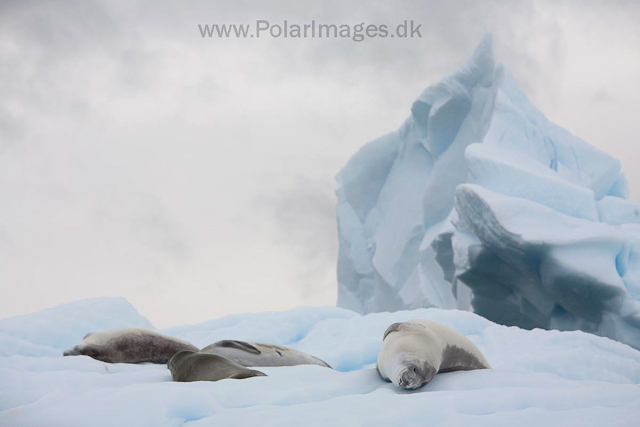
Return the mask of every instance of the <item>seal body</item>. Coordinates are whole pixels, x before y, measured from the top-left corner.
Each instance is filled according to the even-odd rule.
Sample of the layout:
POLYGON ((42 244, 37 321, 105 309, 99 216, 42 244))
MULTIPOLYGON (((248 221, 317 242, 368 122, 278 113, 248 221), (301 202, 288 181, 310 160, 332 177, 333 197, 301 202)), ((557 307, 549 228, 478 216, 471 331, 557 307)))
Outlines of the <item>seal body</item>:
POLYGON ((109 363, 140 363, 145 362, 166 364, 174 354, 182 350, 199 351, 196 347, 185 341, 151 331, 134 328, 128 328, 92 333, 87 334, 81 343, 64 352, 63 356, 86 355, 98 360, 109 363))
POLYGON ((233 361, 243 366, 253 366, 257 367, 262 366, 292 366, 297 365, 312 364, 331 368, 327 363, 316 357, 293 349, 274 345, 231 340, 224 340, 217 342, 202 349, 200 352, 220 355, 233 361))
POLYGON ((168 363, 168 367, 172 375, 173 381, 183 382, 202 381, 216 381, 229 378, 236 379, 242 379, 259 376, 267 376, 262 372, 246 368, 228 359, 218 355, 185 350, 175 354, 168 363))
POLYGON ((410 321, 392 324, 386 331, 383 338, 383 346, 378 358, 376 367, 380 375, 384 380, 391 381, 395 386, 406 389, 416 389, 425 385, 439 372, 447 372, 459 370, 490 369, 491 367, 480 351, 470 340, 460 333, 439 323, 423 320, 414 320, 410 321))

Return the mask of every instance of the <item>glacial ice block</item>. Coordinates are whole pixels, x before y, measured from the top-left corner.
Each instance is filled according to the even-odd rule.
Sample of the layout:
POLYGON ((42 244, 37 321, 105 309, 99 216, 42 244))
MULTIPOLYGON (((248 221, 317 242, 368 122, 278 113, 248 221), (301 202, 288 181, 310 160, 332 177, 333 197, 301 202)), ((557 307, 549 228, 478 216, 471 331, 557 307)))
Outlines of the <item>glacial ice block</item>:
POLYGON ((337 305, 363 313, 430 307, 468 309, 496 322, 522 327, 586 331, 612 338, 640 349, 640 205, 628 201, 629 191, 619 161, 547 120, 527 99, 508 70, 495 60, 491 37, 485 36, 469 61, 457 71, 424 91, 412 105, 410 117, 395 131, 364 146, 337 175, 339 249, 338 270, 339 293, 337 305))

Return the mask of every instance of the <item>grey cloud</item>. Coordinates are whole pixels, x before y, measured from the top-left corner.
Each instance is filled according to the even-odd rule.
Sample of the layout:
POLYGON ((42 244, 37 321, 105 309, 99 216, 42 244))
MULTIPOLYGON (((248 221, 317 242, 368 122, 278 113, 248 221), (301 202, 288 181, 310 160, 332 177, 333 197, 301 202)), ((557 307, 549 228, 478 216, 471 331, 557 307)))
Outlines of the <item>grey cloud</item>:
POLYGON ((276 224, 275 243, 286 246, 294 258, 299 260, 299 270, 297 275, 304 298, 319 292, 327 286, 336 286, 335 269, 337 254, 336 198, 327 183, 302 176, 297 176, 289 187, 257 199, 256 204, 259 210, 265 212, 265 217, 274 220, 276 224))
MULTIPOLYGON (((0 289, 15 292, 14 300, 0 304, 0 311, 14 313, 114 291, 147 304, 145 314, 158 324, 201 321, 230 307, 241 310, 242 284, 251 283, 254 291, 266 281, 285 282, 263 309, 304 303, 333 304, 335 273, 337 242, 333 175, 363 143, 399 126, 419 92, 463 64, 485 32, 493 32, 499 60, 507 65, 533 102, 559 124, 633 165, 635 141, 640 130, 631 118, 638 111, 637 70, 630 69, 625 83, 604 81, 576 89, 584 91, 586 100, 566 94, 576 39, 594 44, 602 34, 614 34, 631 58, 620 66, 634 66, 640 42, 638 2, 428 1, 164 1, 147 0, 134 2, 0 1, 0 196, 4 201, 0 219, 11 243, 0 243, 7 256, 0 259, 0 289), (202 39, 197 23, 254 23, 256 19, 297 22, 396 24, 408 18, 422 25, 422 39, 408 40, 262 39, 258 40, 202 39), (209 298, 199 306, 186 297, 179 304, 191 308, 168 314, 152 301, 181 298, 191 292, 209 298), (258 263, 263 271, 246 268, 258 263), (186 292, 169 292, 178 285, 186 292), (607 103, 598 98, 606 90, 607 103)), ((634 200, 640 198, 640 172, 626 166, 634 200)), ((592 62, 604 53, 595 45, 592 62)))
POLYGON ((94 209, 93 214, 97 228, 105 228, 110 232, 122 233, 124 239, 131 240, 165 256, 170 260, 180 262, 188 259, 191 249, 185 232, 177 220, 157 198, 151 195, 119 192, 111 195, 104 195, 98 199, 99 203, 94 209))
POLYGON ((7 149, 6 145, 13 145, 17 142, 22 140, 26 132, 26 127, 25 120, 17 117, 6 109, 8 108, 0 106, 0 156, 3 152, 3 149, 7 149))

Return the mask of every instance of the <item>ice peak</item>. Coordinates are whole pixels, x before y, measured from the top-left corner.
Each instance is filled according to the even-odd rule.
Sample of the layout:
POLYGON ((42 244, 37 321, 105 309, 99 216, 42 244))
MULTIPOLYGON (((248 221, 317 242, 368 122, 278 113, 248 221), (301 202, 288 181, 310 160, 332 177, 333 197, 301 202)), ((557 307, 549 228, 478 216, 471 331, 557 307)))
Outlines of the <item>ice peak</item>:
POLYGON ((474 69, 479 77, 479 84, 483 86, 487 86, 488 81, 492 75, 496 64, 492 33, 485 34, 476 48, 472 56, 466 64, 470 69, 474 69))
POLYGON ((494 50, 493 37, 491 33, 486 33, 482 38, 475 50, 470 60, 471 62, 475 62, 479 63, 487 61, 494 62, 494 50))
POLYGON ((470 88, 477 86, 487 87, 492 85, 494 71, 496 67, 496 62, 492 34, 487 32, 483 37, 471 56, 462 67, 459 68, 451 77, 470 88))

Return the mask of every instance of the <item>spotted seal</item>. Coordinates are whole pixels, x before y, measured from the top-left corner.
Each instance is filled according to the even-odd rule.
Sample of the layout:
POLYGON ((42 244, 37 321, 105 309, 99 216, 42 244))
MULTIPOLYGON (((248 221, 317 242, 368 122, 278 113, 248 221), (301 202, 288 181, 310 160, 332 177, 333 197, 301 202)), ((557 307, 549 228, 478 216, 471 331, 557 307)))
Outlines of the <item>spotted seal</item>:
POLYGON ((174 354, 182 350, 199 351, 196 347, 185 341, 155 332, 136 328, 129 328, 90 333, 85 336, 81 343, 64 352, 63 356, 85 355, 107 363, 139 363, 146 362, 162 364, 166 364, 174 354))
POLYGON ((269 344, 265 344, 232 340, 224 340, 217 342, 202 349, 201 352, 220 355, 229 359, 243 366, 261 367, 280 366, 292 366, 297 365, 312 364, 331 368, 327 363, 316 357, 290 348, 269 344))

